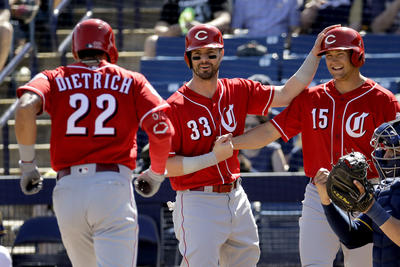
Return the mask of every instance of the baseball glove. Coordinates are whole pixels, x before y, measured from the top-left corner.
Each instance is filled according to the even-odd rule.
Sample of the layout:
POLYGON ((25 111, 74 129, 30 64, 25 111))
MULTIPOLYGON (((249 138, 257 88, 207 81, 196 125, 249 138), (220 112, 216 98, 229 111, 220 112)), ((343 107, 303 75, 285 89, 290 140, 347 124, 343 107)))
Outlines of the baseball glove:
POLYGON ((373 186, 367 179, 367 170, 369 166, 364 155, 359 152, 353 152, 339 158, 338 163, 334 165, 328 177, 327 184, 327 192, 333 203, 343 210, 349 212, 361 212, 367 209, 373 200, 373 186), (353 180, 359 181, 363 186, 365 190, 365 193, 361 194, 359 190, 353 182, 353 180))

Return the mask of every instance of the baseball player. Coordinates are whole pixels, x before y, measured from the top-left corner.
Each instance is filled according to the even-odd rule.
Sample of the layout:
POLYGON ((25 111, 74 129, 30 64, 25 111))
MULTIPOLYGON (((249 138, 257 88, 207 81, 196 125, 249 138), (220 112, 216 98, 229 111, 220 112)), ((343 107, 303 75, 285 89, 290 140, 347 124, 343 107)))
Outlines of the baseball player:
MULTIPOLYGON (((320 169, 315 177, 315 181, 328 222, 343 244, 350 248, 356 248, 364 245, 368 243, 373 243, 373 267, 394 266, 400 266, 400 165, 400 160, 398 156, 400 152, 400 119, 389 122, 381 124, 375 131, 371 141, 373 148, 372 156, 374 164, 378 171, 381 181, 380 185, 374 193, 376 201, 372 198, 372 203, 359 217, 352 221, 349 221, 347 215, 342 212, 339 208, 332 204, 327 191, 326 183, 329 172, 325 169, 320 169)), ((365 189, 358 181, 354 181, 361 193, 365 193, 365 189)))
POLYGON ((296 74, 292 76, 284 86, 265 86, 258 82, 239 78, 232 79, 218 78, 218 72, 224 53, 224 44, 221 32, 213 26, 202 24, 191 28, 186 37, 184 58, 193 75, 192 79, 184 85, 167 100, 172 110, 168 113, 175 130, 172 142, 171 156, 167 162, 168 175, 173 189, 176 190, 176 198, 173 214, 174 230, 179 243, 179 250, 183 257, 181 266, 199 267, 204 266, 256 266, 260 255, 257 228, 247 196, 240 184, 240 168, 238 158, 238 151, 233 151, 230 137, 244 133, 246 114, 267 115, 270 106, 285 106, 312 81, 319 62, 320 43, 324 34, 319 35, 312 50, 296 74))
MULTIPOLYGON (((337 27, 327 32, 321 46, 320 55, 325 54, 326 64, 333 78, 328 82, 305 90, 292 101, 290 105, 272 120, 248 132, 244 135, 233 139, 234 149, 259 148, 280 137, 287 141, 301 132, 303 148, 304 169, 306 176, 310 177, 310 182, 307 186, 303 203, 302 216, 299 221, 300 229, 300 254, 302 266, 332 266, 335 257, 340 245, 339 240, 329 226, 326 220, 313 179, 321 167, 330 170, 340 157, 354 150, 369 156, 371 151, 369 142, 375 128, 384 122, 394 119, 400 110, 400 106, 393 94, 372 80, 365 77, 360 73, 360 68, 365 62, 363 41, 359 33, 352 29, 345 27, 337 27)), ((346 266, 372 266, 371 252, 372 246, 368 246, 363 248, 350 250, 342 246, 346 266)), ((371 163, 368 179, 378 178, 378 173, 371 163)))
POLYGON ((170 148, 173 129, 164 111, 170 107, 157 93, 143 75, 122 68, 116 65, 118 54, 112 29, 107 23, 99 19, 90 19, 77 24, 73 31, 72 48, 75 63, 39 73, 31 81, 17 89, 19 101, 16 113, 15 130, 19 146, 21 177, 21 189, 27 195, 36 193, 42 188, 42 180, 35 161, 36 116, 44 111, 48 112, 51 118, 51 131, 50 150, 52 167, 57 173, 57 183, 53 192, 53 204, 65 247, 74 267, 121 267, 136 266, 138 234, 137 211, 132 188, 132 171, 135 167, 136 157, 136 133, 139 126, 149 135, 151 167, 143 172, 138 179, 147 181, 149 185, 148 195, 154 195, 164 178, 166 162, 170 148))

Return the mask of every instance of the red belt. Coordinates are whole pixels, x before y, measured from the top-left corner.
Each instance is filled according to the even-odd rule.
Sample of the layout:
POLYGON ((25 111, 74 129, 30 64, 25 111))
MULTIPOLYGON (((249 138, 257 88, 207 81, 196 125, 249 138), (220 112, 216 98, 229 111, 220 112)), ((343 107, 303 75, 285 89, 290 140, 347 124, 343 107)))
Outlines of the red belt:
POLYGON ((189 189, 189 191, 205 191, 205 192, 209 191, 217 193, 228 193, 237 188, 238 184, 240 184, 241 183, 237 181, 241 179, 242 178, 239 178, 234 181, 234 182, 226 184, 215 185, 211 186, 202 186, 194 188, 189 189), (212 186, 212 190, 208 190, 207 188, 211 188, 212 186))
MULTIPOLYGON (((97 163, 96 166, 96 172, 105 172, 109 171, 114 172, 119 172, 119 168, 118 164, 113 163, 107 164, 101 163, 97 163)), ((71 167, 67 167, 58 171, 57 176, 57 180, 59 180, 63 177, 71 174, 71 167)))

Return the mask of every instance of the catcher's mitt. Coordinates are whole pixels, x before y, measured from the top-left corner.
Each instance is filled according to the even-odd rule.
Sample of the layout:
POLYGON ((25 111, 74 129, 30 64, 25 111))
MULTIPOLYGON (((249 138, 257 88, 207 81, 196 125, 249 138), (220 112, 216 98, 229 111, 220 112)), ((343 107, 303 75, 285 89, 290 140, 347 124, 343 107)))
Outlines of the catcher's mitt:
POLYGON ((367 209, 373 200, 373 186, 367 179, 367 170, 369 166, 364 155, 359 152, 353 152, 341 157, 336 165, 334 165, 328 177, 327 184, 327 192, 333 203, 345 211, 350 212, 361 212, 367 209), (353 182, 353 180, 359 181, 364 187, 366 193, 362 194, 361 193, 353 182))

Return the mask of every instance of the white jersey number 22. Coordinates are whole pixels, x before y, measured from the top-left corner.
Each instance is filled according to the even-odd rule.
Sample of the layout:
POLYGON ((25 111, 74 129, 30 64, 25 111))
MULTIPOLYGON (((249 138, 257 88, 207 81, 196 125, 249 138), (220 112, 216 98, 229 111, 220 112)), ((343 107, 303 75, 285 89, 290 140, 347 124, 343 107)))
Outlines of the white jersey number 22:
MULTIPOLYGON (((83 127, 77 126, 77 122, 79 121, 88 114, 91 105, 90 105, 88 97, 85 94, 77 93, 70 96, 69 104, 77 111, 74 111, 68 119, 66 135, 87 135, 87 128, 83 127)), ((102 94, 97 97, 96 101, 96 105, 99 109, 104 110, 95 120, 95 126, 94 135, 115 135, 115 128, 111 127, 104 127, 104 123, 115 113, 117 105, 115 97, 109 94, 102 94), (104 104, 107 102, 107 105, 104 104)))

